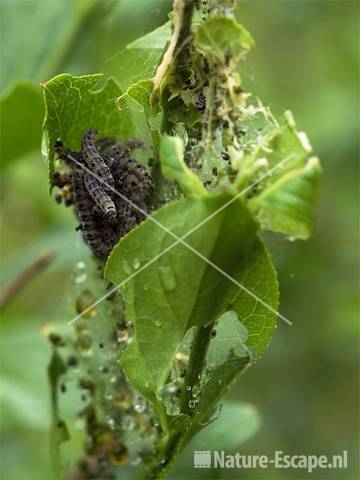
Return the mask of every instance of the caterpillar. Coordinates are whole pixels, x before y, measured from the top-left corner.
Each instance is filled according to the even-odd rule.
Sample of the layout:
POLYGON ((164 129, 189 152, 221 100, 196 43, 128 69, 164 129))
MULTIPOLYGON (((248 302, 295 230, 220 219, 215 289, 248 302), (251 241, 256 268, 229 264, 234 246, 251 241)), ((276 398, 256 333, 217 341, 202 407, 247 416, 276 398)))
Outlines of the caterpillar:
POLYGON ((70 185, 72 181, 71 174, 71 172, 59 171, 55 171, 53 175, 53 184, 58 187, 62 188, 67 185, 70 185))
POLYGON ((144 146, 143 142, 139 140, 130 140, 120 145, 113 137, 108 137, 95 141, 98 131, 94 129, 84 134, 81 140, 81 152, 75 152, 65 147, 59 139, 55 144, 54 149, 57 154, 70 168, 71 172, 54 172, 53 184, 72 193, 66 202, 75 204, 75 211, 80 223, 77 229, 82 231, 83 237, 95 256, 105 258, 119 239, 145 218, 148 211, 148 199, 152 186, 152 179, 146 168, 130 157, 130 150, 144 146), (117 195, 114 188, 121 194, 117 195), (130 200, 131 204, 126 199, 130 200))
POLYGON ((101 216, 97 216, 94 212, 94 204, 92 199, 86 189, 83 180, 83 172, 78 168, 73 175, 73 187, 76 213, 80 223, 84 239, 91 249, 94 254, 99 257, 106 257, 111 250, 117 239, 114 231, 109 223, 104 221, 101 216))
POLYGON ((114 179, 111 173, 109 168, 106 164, 101 155, 97 147, 97 145, 94 139, 97 134, 98 134, 98 130, 93 129, 84 134, 82 138, 81 143, 82 155, 86 165, 93 174, 103 180, 103 184, 102 188, 107 192, 111 192, 114 185, 114 179))
POLYGON ((85 187, 89 194, 92 199, 99 208, 103 213, 106 219, 112 223, 116 222, 116 210, 115 205, 110 196, 106 194, 104 190, 97 180, 91 173, 85 171, 83 179, 85 187))

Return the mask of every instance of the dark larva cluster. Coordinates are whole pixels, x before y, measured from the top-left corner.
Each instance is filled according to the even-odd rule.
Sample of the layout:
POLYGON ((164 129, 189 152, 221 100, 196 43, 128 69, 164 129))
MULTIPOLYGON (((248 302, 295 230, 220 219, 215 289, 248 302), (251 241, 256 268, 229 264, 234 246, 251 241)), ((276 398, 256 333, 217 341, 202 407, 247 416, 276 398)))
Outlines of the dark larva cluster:
POLYGON ((55 150, 59 159, 62 159, 69 168, 70 172, 54 172, 53 184, 62 190, 55 197, 60 203, 63 199, 66 205, 74 204, 76 214, 80 223, 76 230, 81 230, 85 241, 89 246, 95 256, 103 258, 107 256, 120 238, 146 217, 148 210, 148 202, 153 183, 150 175, 146 168, 130 157, 132 149, 143 146, 142 142, 135 139, 119 145, 114 138, 108 137, 96 141, 97 130, 90 130, 81 138, 81 152, 70 151, 60 140, 55 143, 55 150))

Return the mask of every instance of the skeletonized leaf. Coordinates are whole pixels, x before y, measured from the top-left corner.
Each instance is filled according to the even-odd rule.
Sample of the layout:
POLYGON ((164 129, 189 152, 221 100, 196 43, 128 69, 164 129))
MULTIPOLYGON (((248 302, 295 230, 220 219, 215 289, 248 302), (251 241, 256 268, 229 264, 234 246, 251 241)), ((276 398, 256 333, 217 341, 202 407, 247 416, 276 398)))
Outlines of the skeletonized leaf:
POLYGON ((137 82, 130 85, 126 91, 117 100, 118 105, 121 110, 130 111, 134 111, 149 114, 151 108, 149 99, 153 88, 153 82, 150 80, 141 80, 137 82))
POLYGON ((195 38, 195 45, 199 50, 205 54, 211 54, 223 62, 227 57, 231 57, 237 59, 241 57, 249 51, 254 46, 254 42, 249 32, 240 24, 233 19, 225 16, 217 16, 211 18, 202 24, 197 30, 195 38))
POLYGON ((262 229, 278 232, 294 238, 305 239, 310 236, 314 222, 316 209, 316 203, 319 177, 321 172, 319 159, 315 157, 309 158, 312 148, 305 133, 297 131, 295 121, 290 111, 285 113, 283 125, 271 132, 267 141, 262 143, 252 154, 251 162, 253 163, 261 159, 266 160, 269 175, 262 178, 259 184, 261 191, 250 200, 249 205, 259 220, 262 229))
POLYGON ((279 179, 262 193, 253 199, 250 203, 251 208, 255 211, 263 229, 278 232, 295 238, 306 239, 311 235, 316 213, 316 204, 320 171, 320 167, 319 160, 315 157, 311 157, 304 168, 288 172, 279 179))

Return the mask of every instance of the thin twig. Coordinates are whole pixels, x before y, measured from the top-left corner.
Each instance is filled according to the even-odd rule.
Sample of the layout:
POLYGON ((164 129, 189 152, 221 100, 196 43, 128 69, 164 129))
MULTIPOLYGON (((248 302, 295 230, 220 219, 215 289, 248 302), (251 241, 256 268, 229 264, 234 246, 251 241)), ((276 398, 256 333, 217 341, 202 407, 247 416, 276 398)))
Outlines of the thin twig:
POLYGON ((55 253, 51 251, 48 251, 41 254, 28 266, 11 282, 9 286, 4 289, 0 294, 0 309, 3 309, 7 304, 13 300, 13 299, 25 285, 29 283, 34 277, 48 266, 52 262, 55 257, 55 253))

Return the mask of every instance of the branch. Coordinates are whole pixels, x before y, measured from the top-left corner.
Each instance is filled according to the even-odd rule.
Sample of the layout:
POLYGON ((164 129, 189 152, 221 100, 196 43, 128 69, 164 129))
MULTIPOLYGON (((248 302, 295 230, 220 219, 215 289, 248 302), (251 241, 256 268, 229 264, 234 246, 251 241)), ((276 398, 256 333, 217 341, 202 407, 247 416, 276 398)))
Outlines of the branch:
POLYGON ((173 65, 174 59, 177 54, 189 40, 189 36, 191 32, 191 28, 192 16, 195 4, 194 0, 174 0, 173 17, 173 30, 170 42, 161 62, 156 71, 153 80, 153 100, 156 95, 156 93, 160 88, 162 82, 173 65))
POLYGON ((48 266, 53 260, 55 256, 54 252, 49 251, 41 254, 27 267, 13 280, 11 284, 0 293, 0 309, 3 309, 7 304, 13 300, 13 299, 25 285, 31 281, 34 277, 48 266))

